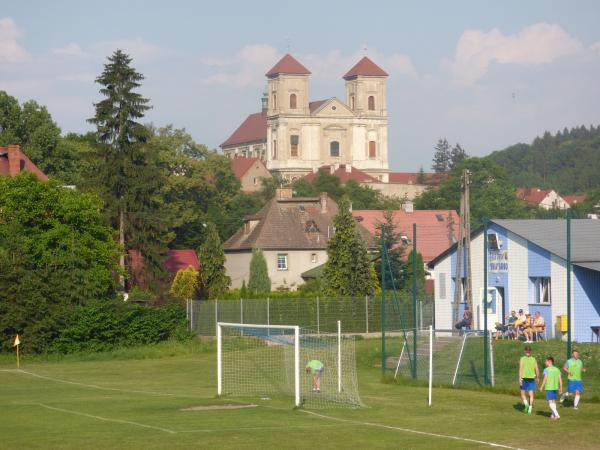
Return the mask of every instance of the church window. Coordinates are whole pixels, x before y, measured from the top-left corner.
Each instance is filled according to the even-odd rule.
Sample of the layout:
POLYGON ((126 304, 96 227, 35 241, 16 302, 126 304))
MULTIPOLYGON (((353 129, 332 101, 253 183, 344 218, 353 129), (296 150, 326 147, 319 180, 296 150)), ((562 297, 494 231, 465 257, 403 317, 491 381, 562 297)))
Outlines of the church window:
POLYGON ((274 91, 272 95, 273 97, 273 109, 277 109, 277 93, 275 92, 274 91))
POLYGON ((353 111, 355 108, 355 99, 354 95, 351 95, 350 98, 350 107, 353 111))
POLYGON ((293 157, 298 157, 299 136, 297 135, 291 135, 290 138, 290 156, 293 157))
POLYGON ((375 97, 373 96, 369 96, 368 99, 368 110, 374 111, 375 109, 375 97))
POLYGON ((369 141, 368 149, 369 157, 369 158, 373 159, 377 157, 376 141, 369 141))
POLYGON ((290 109, 296 109, 297 107, 297 98, 296 94, 292 93, 290 96, 290 109))
POLYGON ((330 144, 330 156, 333 157, 339 157, 340 155, 340 149, 339 142, 337 141, 331 141, 330 144))
POLYGON ((272 150, 272 157, 273 159, 277 159, 277 140, 274 139, 273 141, 272 150))

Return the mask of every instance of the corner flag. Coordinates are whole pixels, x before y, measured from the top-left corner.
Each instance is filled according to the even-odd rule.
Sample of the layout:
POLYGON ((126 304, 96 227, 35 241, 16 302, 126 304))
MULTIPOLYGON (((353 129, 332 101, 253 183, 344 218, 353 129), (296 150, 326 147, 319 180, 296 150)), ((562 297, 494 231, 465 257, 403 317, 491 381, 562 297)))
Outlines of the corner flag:
POLYGON ((13 342, 13 347, 16 347, 20 345, 20 339, 18 334, 17 334, 13 342))

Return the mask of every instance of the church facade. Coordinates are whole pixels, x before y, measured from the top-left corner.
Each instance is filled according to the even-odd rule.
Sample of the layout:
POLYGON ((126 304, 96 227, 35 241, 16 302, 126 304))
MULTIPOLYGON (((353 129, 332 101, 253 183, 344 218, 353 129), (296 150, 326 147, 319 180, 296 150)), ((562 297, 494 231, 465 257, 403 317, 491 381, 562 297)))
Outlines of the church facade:
POLYGON ((389 182, 388 151, 388 120, 386 102, 386 82, 388 74, 368 58, 364 57, 344 75, 346 99, 342 100, 335 97, 310 102, 309 91, 310 71, 288 53, 266 74, 267 84, 261 112, 250 115, 220 147, 228 158, 245 157, 260 157, 271 172, 289 181, 293 181, 318 170, 322 166, 344 166, 358 168, 383 183, 389 182))

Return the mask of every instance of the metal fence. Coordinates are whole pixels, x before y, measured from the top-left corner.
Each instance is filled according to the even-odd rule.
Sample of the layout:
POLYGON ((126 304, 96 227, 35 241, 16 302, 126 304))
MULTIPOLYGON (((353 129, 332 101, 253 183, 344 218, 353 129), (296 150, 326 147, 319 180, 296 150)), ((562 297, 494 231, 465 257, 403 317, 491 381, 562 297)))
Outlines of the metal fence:
MULTIPOLYGON (((214 336, 216 332, 216 323, 220 321, 227 322, 281 325, 296 325, 322 332, 335 332, 337 328, 337 320, 341 321, 344 333, 381 333, 381 298, 366 297, 358 298, 331 298, 315 297, 313 298, 279 298, 195 301, 189 302, 187 306, 188 321, 190 325, 190 330, 201 336, 214 336)), ((400 310, 390 314, 397 306, 389 297, 386 301, 386 328, 390 328, 390 321, 402 316, 406 325, 412 326, 412 309, 408 299, 400 303, 400 310)), ((417 301, 417 328, 425 328, 433 323, 433 301, 429 298, 424 298, 417 301)))

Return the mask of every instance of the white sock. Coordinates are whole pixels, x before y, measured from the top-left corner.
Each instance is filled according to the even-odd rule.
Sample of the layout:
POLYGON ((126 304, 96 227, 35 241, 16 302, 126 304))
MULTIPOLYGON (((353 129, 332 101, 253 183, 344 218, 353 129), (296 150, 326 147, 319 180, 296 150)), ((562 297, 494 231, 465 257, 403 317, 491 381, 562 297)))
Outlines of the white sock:
POLYGON ((527 400, 528 399, 521 399, 523 400, 523 404, 527 407, 529 406, 529 404, 527 400))
POLYGON ((550 401, 549 404, 549 406, 552 411, 554 416, 556 417, 560 417, 556 408, 556 403, 554 401, 550 401))
POLYGON ((580 395, 577 395, 576 393, 574 400, 574 407, 578 407, 578 404, 580 399, 580 395))

